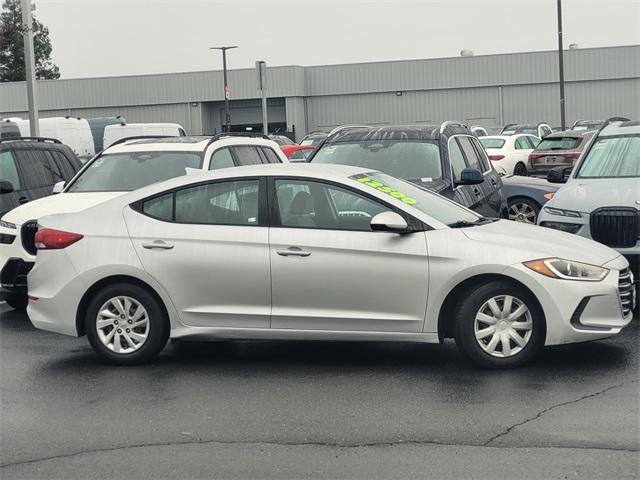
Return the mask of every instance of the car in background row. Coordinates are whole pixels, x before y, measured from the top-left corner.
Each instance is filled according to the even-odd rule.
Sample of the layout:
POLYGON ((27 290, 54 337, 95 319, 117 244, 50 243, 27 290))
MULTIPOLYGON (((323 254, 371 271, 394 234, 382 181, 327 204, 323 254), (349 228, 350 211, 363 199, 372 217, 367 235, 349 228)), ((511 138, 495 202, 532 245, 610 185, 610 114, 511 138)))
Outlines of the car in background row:
POLYGON ((105 125, 103 137, 103 147, 105 148, 112 145, 122 139, 125 138, 149 136, 171 136, 182 137, 186 136, 186 132, 180 124, 174 123, 125 123, 124 121, 116 124, 105 125))
MULTIPOLYGON (((603 127, 598 133, 570 175, 566 184, 561 187, 543 209, 538 220, 539 225, 590 238, 617 250, 629 260, 636 279, 640 276, 640 121, 613 122, 603 127)), ((549 173, 549 177, 562 181, 568 168, 561 167, 549 173)), ((629 296, 622 300, 624 309, 629 305, 629 296)))
MULTIPOLYGON (((70 148, 55 139, 41 138, 29 138, 17 137, 0 139, 0 217, 20 205, 52 194, 54 184, 61 181, 68 181, 78 172, 82 164, 70 148)), ((0 243, 11 244, 16 238, 8 234, 0 236, 0 243)))
POLYGON ((461 351, 480 367, 507 368, 525 364, 545 346, 602 339, 618 334, 633 318, 619 308, 628 264, 617 252, 584 238, 566 242, 568 235, 532 226, 483 217, 449 200, 404 181, 371 170, 337 165, 261 165, 192 175, 145 187, 78 213, 43 217, 36 235, 38 255, 29 276, 29 319, 38 328, 76 337, 86 335, 95 352, 114 364, 129 365, 147 362, 159 354, 169 338, 182 338, 438 342, 453 337, 461 351))
POLYGON ((527 176, 527 164, 530 153, 540 141, 538 137, 526 134, 513 134, 515 135, 486 136, 479 139, 486 151, 494 167, 499 174, 506 175, 512 175, 527 176))
POLYGON ((379 171, 411 182, 447 197, 485 216, 507 218, 507 204, 501 189, 502 183, 499 175, 492 166, 483 147, 466 126, 458 122, 447 121, 439 126, 386 126, 382 127, 350 126, 335 129, 312 154, 308 161, 314 164, 344 164, 379 171))
POLYGON ((221 134, 213 137, 178 137, 121 139, 88 162, 67 185, 63 178, 53 187, 54 196, 35 200, 12 210, 3 216, 0 225, 0 237, 11 236, 13 241, 7 244, 0 243, 0 295, 12 308, 24 308, 27 303, 25 276, 32 266, 36 250, 34 239, 40 217, 47 215, 79 211, 101 202, 153 183, 200 170, 212 170, 244 165, 252 165, 270 163, 289 163, 276 143, 260 135, 236 134, 221 134))
POLYGON ((477 125, 470 127, 471 132, 477 137, 484 137, 488 135, 487 131, 484 127, 477 125))
POLYGON ((296 145, 281 145, 280 148, 290 161, 295 162, 306 162, 313 151, 316 148, 312 146, 296 145))
POLYGON ((532 135, 542 139, 547 135, 553 133, 552 129, 547 123, 541 122, 536 125, 528 124, 509 124, 504 126, 500 134, 501 135, 511 135, 520 133, 532 135))
POLYGON ((0 139, 21 137, 21 133, 19 127, 15 122, 8 119, 2 119, 0 122, 0 139))
POLYGON ((508 175, 502 177, 503 189, 504 194, 507 199, 508 211, 508 219, 521 223, 536 224, 539 213, 544 205, 553 197, 556 191, 560 188, 560 184, 555 184, 543 179, 533 177, 508 175))
POLYGON ((314 131, 304 137, 300 143, 300 145, 318 147, 327 137, 329 133, 318 131, 314 131))
POLYGON ((593 136, 594 132, 588 131, 583 132, 577 131, 570 130, 551 134, 542 139, 535 148, 528 156, 527 169, 528 174, 534 176, 546 176, 551 169, 559 167, 572 167, 579 158, 593 136))
POLYGON ((625 117, 612 117, 607 120, 578 120, 572 125, 571 130, 578 131, 596 131, 602 128, 606 124, 616 121, 631 121, 625 117))
MULTIPOLYGON (((88 118, 87 120, 89 124, 94 142, 95 152, 98 153, 104 149, 104 131, 106 126, 113 125, 126 124, 126 119, 122 116, 118 115, 113 117, 104 117, 88 118)), ((136 135, 140 135, 140 133, 136 133, 136 135)))
POLYGON ((285 145, 295 145, 295 143, 292 139, 285 135, 273 134, 272 134, 268 136, 270 140, 271 140, 282 146, 285 145))

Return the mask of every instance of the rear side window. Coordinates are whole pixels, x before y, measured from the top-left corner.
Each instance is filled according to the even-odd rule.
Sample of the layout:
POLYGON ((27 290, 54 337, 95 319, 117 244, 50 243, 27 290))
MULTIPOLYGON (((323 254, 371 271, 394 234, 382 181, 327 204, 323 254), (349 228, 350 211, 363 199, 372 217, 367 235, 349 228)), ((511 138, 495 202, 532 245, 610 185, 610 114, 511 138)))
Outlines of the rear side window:
POLYGON ((172 221, 173 217, 173 193, 169 193, 144 202, 142 209, 143 213, 149 216, 166 221, 172 221))
POLYGON ((272 148, 266 147, 259 147, 261 151, 266 159, 266 163, 281 163, 281 161, 277 154, 276 154, 272 148))
POLYGON ((60 180, 68 181, 74 176, 77 171, 77 167, 73 164, 71 160, 59 151, 52 151, 54 150, 48 152, 52 157, 55 163, 58 167, 58 171, 59 171, 62 177, 60 180))
POLYGON ((516 139, 515 144, 515 148, 518 149, 529 149, 531 148, 529 142, 527 142, 526 137, 520 137, 516 139))
POLYGON ((229 149, 227 148, 221 148, 223 149, 216 150, 212 156, 210 161, 209 170, 221 169, 222 168, 234 167, 235 166, 233 158, 229 149))
POLYGON ((0 180, 7 181, 12 184, 14 190, 20 190, 21 186, 13 154, 9 150, 4 152, 0 152, 0 180))
POLYGON ((239 165, 255 165, 263 163, 258 151, 254 146, 236 146, 232 147, 237 159, 238 159, 239 165))
POLYGON ((536 148, 536 150, 570 150, 576 148, 580 142, 580 138, 570 137, 560 137, 556 138, 546 138, 541 141, 536 148))
POLYGON ((46 151, 42 150, 20 150, 16 152, 24 180, 24 188, 30 189, 52 185, 60 180, 60 175, 57 168, 46 151))

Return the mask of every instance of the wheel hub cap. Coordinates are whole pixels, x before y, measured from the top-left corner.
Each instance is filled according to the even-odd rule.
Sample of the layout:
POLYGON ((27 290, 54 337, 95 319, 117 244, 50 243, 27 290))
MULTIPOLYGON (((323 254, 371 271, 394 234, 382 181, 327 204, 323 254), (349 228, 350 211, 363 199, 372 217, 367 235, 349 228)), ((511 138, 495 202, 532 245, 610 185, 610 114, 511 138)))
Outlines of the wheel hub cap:
POLYGON ((510 295, 499 295, 486 301, 477 312, 474 324, 474 333, 479 346, 487 353, 495 357, 506 358, 518 354, 529 343, 533 329, 533 323, 531 313, 525 303, 518 298, 510 295))
POLYGON ((96 329, 99 339, 105 347, 116 353, 127 354, 136 351, 145 343, 149 333, 149 320, 147 312, 143 305, 132 297, 124 296, 118 296, 110 299, 102 305, 96 318, 96 329))

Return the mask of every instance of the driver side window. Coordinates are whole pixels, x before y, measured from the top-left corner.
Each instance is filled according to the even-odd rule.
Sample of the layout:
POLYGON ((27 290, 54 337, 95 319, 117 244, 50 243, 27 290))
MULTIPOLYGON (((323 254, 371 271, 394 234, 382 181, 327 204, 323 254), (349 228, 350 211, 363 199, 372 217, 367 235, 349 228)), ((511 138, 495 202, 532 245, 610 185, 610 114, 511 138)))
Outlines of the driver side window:
POLYGON ((290 228, 313 228, 318 229, 341 230, 370 231, 370 222, 372 217, 389 209, 378 203, 346 189, 319 182, 296 180, 276 180, 275 184, 276 188, 277 202, 281 225, 290 228))

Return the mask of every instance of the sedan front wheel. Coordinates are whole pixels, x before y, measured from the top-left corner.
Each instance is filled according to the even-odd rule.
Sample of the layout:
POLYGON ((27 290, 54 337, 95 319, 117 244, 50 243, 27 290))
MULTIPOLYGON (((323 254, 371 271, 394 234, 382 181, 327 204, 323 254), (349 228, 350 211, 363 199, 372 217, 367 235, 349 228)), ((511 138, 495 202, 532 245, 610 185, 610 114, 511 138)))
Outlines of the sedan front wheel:
POLYGON ((543 346, 545 335, 545 322, 541 309, 532 294, 522 288, 499 281, 494 281, 475 288, 464 297, 456 312, 456 342, 459 348, 473 361, 480 366, 492 368, 506 368, 521 365, 534 356, 543 346))

